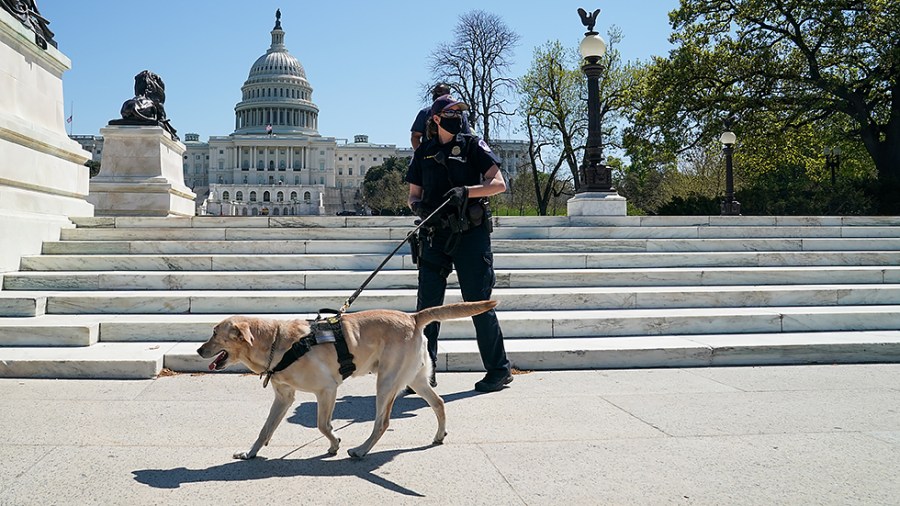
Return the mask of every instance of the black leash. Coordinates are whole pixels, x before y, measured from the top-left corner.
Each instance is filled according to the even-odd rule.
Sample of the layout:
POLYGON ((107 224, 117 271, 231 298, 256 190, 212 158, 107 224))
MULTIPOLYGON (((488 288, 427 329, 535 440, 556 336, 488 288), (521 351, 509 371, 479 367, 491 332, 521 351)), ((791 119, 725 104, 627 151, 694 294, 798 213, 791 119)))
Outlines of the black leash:
POLYGON ((273 374, 282 371, 308 352, 312 347, 320 342, 317 336, 322 331, 320 322, 325 322, 331 334, 331 340, 321 340, 321 342, 334 342, 337 351, 341 374, 344 380, 352 374, 356 368, 353 362, 353 356, 350 352, 341 331, 340 317, 350 306, 374 277, 403 245, 408 241, 410 236, 416 232, 451 202, 452 198, 449 198, 419 223, 406 237, 381 263, 369 276, 357 290, 349 297, 338 311, 326 309, 320 309, 316 319, 311 322, 311 332, 293 344, 283 356, 275 368, 271 367, 280 332, 279 325, 270 351, 266 370, 260 375, 263 380, 263 389, 267 386, 273 374), (324 318, 320 317, 323 312, 336 314, 336 317, 324 318))
POLYGON ((442 210, 446 206, 451 202, 452 197, 445 201, 429 215, 420 222, 412 231, 407 234, 406 238, 402 241, 397 246, 381 263, 369 276, 362 284, 344 303, 338 313, 342 314, 348 310, 351 305, 374 277, 404 244, 409 241, 409 237, 414 234, 442 210))

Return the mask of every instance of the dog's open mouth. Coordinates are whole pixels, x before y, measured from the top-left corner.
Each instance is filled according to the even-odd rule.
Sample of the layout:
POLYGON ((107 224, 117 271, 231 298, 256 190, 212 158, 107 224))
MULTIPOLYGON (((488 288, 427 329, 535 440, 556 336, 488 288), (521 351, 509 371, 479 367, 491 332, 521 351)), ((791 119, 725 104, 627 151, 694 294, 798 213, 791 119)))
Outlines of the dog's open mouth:
POLYGON ((228 355, 227 351, 222 350, 216 357, 208 366, 210 371, 215 370, 220 370, 224 368, 224 363, 227 359, 228 355))

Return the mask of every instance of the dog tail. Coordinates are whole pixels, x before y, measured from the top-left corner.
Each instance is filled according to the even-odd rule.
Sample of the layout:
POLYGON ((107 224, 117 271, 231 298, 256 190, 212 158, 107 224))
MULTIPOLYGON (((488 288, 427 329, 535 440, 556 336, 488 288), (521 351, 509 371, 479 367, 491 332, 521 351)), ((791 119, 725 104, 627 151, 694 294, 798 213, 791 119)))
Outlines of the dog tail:
POLYGON ((499 303, 494 300, 485 300, 487 301, 469 302, 463 302, 450 304, 428 308, 414 314, 416 322, 417 333, 428 324, 435 321, 441 321, 451 319, 468 317, 480 314, 492 309, 499 303))

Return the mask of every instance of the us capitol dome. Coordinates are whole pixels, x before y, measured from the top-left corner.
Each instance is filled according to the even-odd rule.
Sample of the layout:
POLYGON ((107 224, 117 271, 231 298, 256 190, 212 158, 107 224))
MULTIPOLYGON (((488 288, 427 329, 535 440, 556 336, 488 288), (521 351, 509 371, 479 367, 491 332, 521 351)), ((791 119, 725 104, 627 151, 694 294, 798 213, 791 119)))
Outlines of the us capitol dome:
POLYGON ((286 134, 318 135, 317 124, 319 109, 312 101, 312 89, 302 65, 298 59, 289 53, 284 43, 285 32, 281 28, 280 11, 276 15, 276 23, 271 33, 271 45, 265 54, 259 57, 252 66, 247 79, 242 87, 242 100, 235 107, 235 134, 267 134, 269 125, 275 131, 286 134))

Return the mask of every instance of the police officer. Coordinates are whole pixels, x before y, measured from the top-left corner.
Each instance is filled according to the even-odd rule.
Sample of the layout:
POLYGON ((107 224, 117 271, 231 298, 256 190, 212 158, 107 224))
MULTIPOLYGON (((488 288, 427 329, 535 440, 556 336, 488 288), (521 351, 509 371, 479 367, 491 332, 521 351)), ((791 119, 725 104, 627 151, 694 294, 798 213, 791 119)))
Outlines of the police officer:
MULTIPOLYGON (((426 134, 428 127, 428 120, 432 117, 430 104, 419 111, 411 128, 411 143, 413 150, 418 149, 422 142, 428 138, 426 134)), ((446 84, 442 83, 438 83, 432 89, 432 102, 441 96, 446 95, 451 93, 450 87, 446 84)), ((468 122, 466 116, 463 116, 462 133, 470 133, 468 122)))
MULTIPOLYGON (((490 237, 490 216, 486 198, 502 192, 507 187, 498 166, 499 161, 484 141, 473 135, 461 133, 463 115, 468 106, 455 100, 448 94, 435 99, 431 109, 432 119, 438 128, 436 136, 424 142, 414 153, 405 179, 410 184, 409 205, 420 217, 428 216, 450 198, 450 204, 424 226, 420 242, 417 310, 443 304, 448 275, 455 267, 464 301, 490 300, 495 279, 490 237)), ((504 346, 502 334, 495 310, 473 317, 479 350, 486 373, 485 377, 475 384, 475 390, 483 392, 498 391, 513 380, 504 346)), ((436 362, 439 324, 434 322, 425 329, 431 361, 436 362)), ((432 376, 432 386, 437 384, 432 376)))

